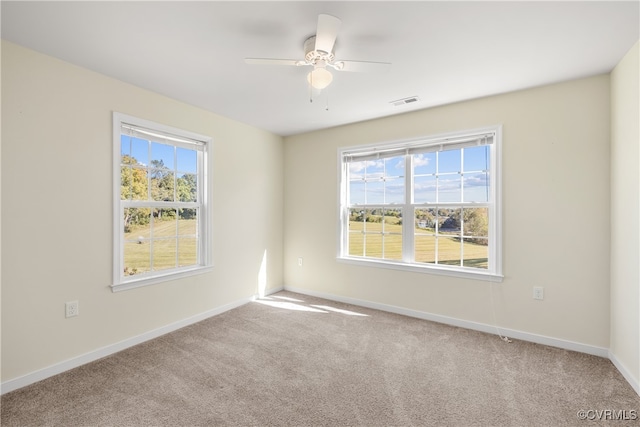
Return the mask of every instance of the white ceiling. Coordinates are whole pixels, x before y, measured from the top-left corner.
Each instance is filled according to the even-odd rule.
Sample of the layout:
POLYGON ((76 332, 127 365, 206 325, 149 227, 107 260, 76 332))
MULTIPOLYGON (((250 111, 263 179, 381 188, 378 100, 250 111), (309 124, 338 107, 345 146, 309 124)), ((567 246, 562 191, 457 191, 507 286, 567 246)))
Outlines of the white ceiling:
POLYGON ((420 2, 304 1, 290 2, 1 2, 1 38, 280 135, 288 135, 561 81, 609 72, 639 38, 639 1, 613 2, 420 2), (319 13, 335 15, 343 21, 336 44, 336 59, 391 62, 391 71, 381 74, 334 72, 333 84, 310 103, 306 78, 309 68, 246 65, 244 57, 303 59, 303 41, 315 33, 319 13), (420 101, 400 107, 390 106, 390 101, 418 95, 420 101))

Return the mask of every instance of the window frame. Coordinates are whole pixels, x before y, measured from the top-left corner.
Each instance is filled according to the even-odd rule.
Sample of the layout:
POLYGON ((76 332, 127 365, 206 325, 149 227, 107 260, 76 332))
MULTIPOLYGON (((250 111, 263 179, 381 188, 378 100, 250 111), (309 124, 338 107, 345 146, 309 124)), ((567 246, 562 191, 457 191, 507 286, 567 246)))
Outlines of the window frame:
MULTIPOLYGON (((502 262, 502 163, 501 155, 502 137, 502 124, 479 128, 425 136, 415 139, 342 147, 338 148, 338 202, 337 261, 355 265, 385 268, 406 271, 475 279, 487 281, 499 282, 503 281, 502 262), (409 150, 421 147, 446 146, 454 146, 459 141, 492 133, 493 139, 489 152, 490 197, 487 203, 469 203, 467 207, 488 207, 489 215, 489 265, 487 269, 414 262, 415 210, 430 207, 423 203, 413 203, 413 170, 409 150), (403 223, 402 234, 402 261, 378 258, 371 258, 349 255, 349 210, 352 206, 348 206, 349 179, 348 168, 349 162, 344 159, 350 154, 357 155, 362 153, 389 152, 403 152, 405 163, 405 198, 404 203, 380 205, 386 208, 398 208, 402 210, 403 223)), ((464 202, 441 202, 430 206, 447 207, 465 207, 464 202)), ((369 204, 357 205, 368 210, 369 204)))
MULTIPOLYGON (((212 161, 210 153, 212 149, 213 138, 206 136, 113 111, 113 118, 113 269, 113 275, 111 287, 114 292, 141 287, 204 273, 212 270, 211 226, 212 222, 210 206, 211 194, 211 186, 208 181, 212 173, 212 161), (197 237, 198 258, 195 265, 168 269, 128 276, 124 275, 124 232, 123 209, 133 207, 121 200, 121 137, 123 124, 158 132, 165 135, 171 135, 201 145, 197 159, 196 181, 198 186, 197 191, 197 202, 187 202, 191 204, 196 203, 198 211, 197 228, 197 237)), ((169 202, 172 206, 166 205, 162 207, 163 201, 145 201, 139 203, 133 202, 141 207, 158 208, 178 208, 179 203, 188 204, 184 202, 169 202)), ((184 143, 166 144, 173 147, 184 147, 184 143)))

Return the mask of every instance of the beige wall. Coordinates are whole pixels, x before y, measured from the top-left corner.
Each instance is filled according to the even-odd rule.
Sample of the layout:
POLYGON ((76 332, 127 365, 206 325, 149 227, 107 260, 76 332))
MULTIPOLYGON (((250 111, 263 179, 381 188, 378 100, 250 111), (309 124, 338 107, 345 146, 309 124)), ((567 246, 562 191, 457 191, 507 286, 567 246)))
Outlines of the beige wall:
POLYGON ((640 377, 640 206, 640 69, 639 65, 640 51, 640 41, 627 54, 611 73, 611 319, 611 337, 610 350, 612 354, 634 379, 637 386, 640 377))
POLYGON ((497 321, 500 327, 608 349, 638 382, 639 375, 639 255, 640 153, 638 147, 638 44, 611 74, 466 102, 285 138, 279 137, 40 54, 2 42, 2 378, 4 382, 257 293, 262 258, 267 253, 267 289, 283 285, 492 325, 490 282, 358 266, 337 262, 337 147, 410 138, 495 124, 503 124, 503 219, 504 283, 493 284, 497 321), (112 110, 211 136, 214 140, 214 271, 200 276, 117 293, 111 293, 112 213, 111 116, 112 110), (64 319, 64 301, 80 300, 80 317, 64 319), (545 301, 532 300, 532 286, 545 286, 545 301), (304 266, 297 266, 297 257, 304 257, 304 266))
POLYGON ((20 47, 2 42, 2 378, 4 382, 97 349, 257 294, 259 273, 265 250, 267 254, 267 288, 282 287, 283 147, 282 138, 20 47), (112 259, 112 110, 213 137, 213 272, 189 278, 116 293, 111 293, 112 259), (64 302, 79 299, 80 317, 64 318, 64 302))
POLYGON ((285 236, 284 269, 285 285, 307 291, 372 302, 489 325, 493 324, 489 282, 353 265, 337 262, 338 147, 409 138, 498 124, 503 124, 503 248, 504 282, 494 285, 497 324, 506 328, 606 349, 609 345, 609 75, 589 78, 466 102, 285 138, 285 236), (545 300, 532 300, 533 286, 544 286, 545 300), (297 265, 297 257, 304 257, 303 267, 297 265))

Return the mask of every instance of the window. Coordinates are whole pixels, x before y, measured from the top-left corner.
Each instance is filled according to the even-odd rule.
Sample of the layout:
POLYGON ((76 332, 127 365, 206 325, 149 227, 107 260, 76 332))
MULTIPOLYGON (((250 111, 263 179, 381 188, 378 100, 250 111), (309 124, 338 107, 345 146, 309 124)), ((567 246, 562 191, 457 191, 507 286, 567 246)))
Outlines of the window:
POLYGON ((209 242, 210 220, 206 178, 208 174, 208 150, 212 139, 114 112, 114 279, 112 287, 114 291, 141 286, 205 271, 211 266, 209 242))
POLYGON ((340 215, 339 258, 346 261, 393 268, 430 272, 491 280, 501 281, 500 218, 500 149, 501 127, 495 127, 426 138, 414 141, 344 148, 340 150, 341 173, 340 186, 340 215))

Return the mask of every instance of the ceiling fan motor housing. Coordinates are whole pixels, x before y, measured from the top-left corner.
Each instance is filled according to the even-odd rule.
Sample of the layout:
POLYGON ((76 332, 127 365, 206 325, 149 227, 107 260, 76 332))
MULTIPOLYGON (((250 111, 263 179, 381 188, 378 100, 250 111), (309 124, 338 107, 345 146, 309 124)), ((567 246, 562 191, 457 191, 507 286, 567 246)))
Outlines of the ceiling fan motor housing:
POLYGON ((315 50, 316 40, 316 36, 311 36, 304 42, 305 60, 310 64, 315 66, 319 61, 323 61, 326 64, 332 63, 335 58, 334 52, 326 52, 319 50, 315 50))

